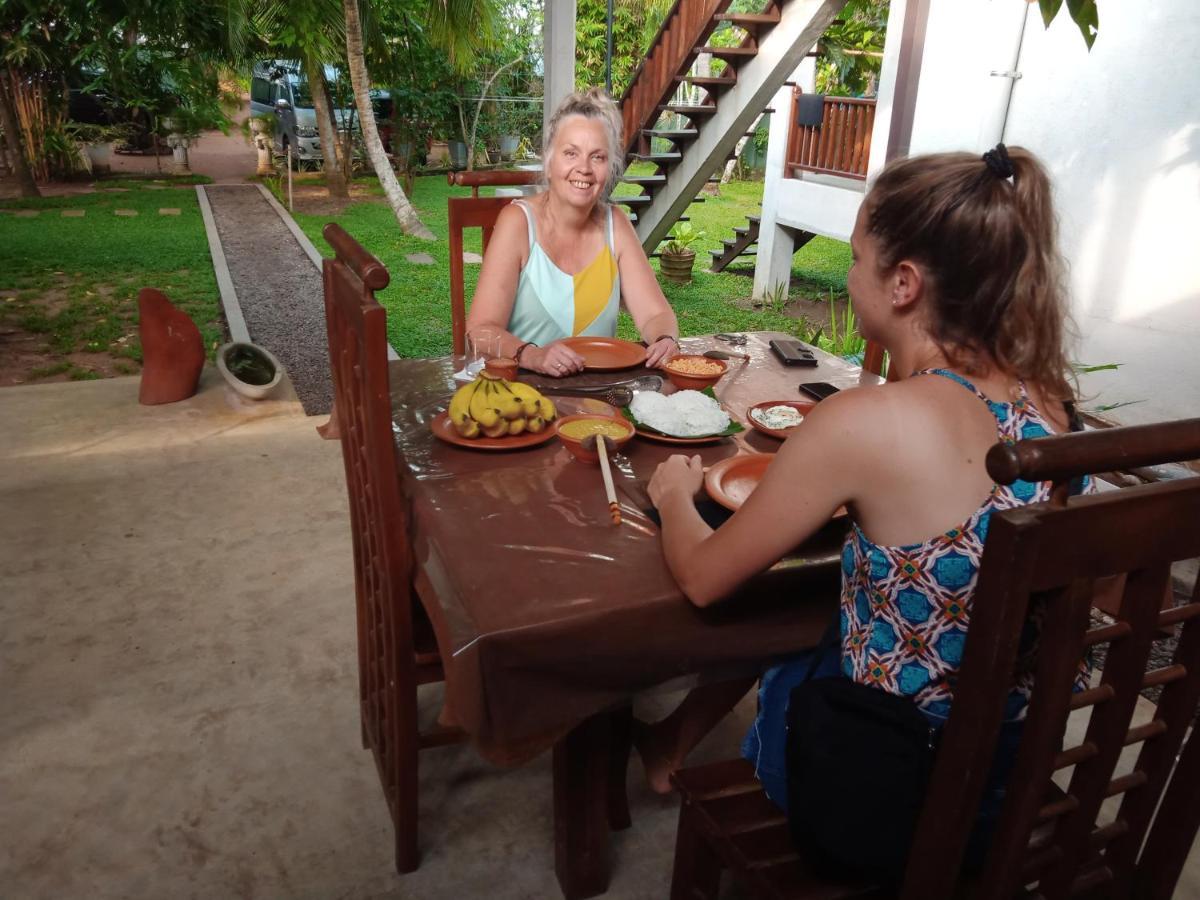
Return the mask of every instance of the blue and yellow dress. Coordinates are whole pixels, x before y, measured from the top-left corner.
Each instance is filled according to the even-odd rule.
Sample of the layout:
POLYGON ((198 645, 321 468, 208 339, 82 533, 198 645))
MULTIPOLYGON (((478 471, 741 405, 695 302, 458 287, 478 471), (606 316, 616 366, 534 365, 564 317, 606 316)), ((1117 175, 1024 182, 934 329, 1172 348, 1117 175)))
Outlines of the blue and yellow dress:
POLYGON ((611 337, 615 336, 620 300, 620 279, 614 248, 612 207, 608 206, 606 214, 606 241, 597 256, 577 274, 569 275, 556 266, 538 243, 533 213, 526 203, 518 200, 513 202, 522 209, 527 219, 530 251, 527 261, 520 274, 513 308, 507 330, 522 340, 543 346, 566 337, 581 336, 611 337))

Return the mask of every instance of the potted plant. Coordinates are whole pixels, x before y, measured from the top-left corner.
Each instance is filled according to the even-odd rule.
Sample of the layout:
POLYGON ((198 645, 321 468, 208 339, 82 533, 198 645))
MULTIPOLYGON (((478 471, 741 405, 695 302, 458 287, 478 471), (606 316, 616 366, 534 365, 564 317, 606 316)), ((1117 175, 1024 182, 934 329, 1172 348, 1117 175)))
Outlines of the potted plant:
POLYGON ((686 283, 691 281, 696 252, 689 246, 704 236, 704 232, 695 228, 690 222, 676 222, 670 239, 662 246, 660 254, 660 271, 665 278, 675 283, 686 283))
POLYGON ((257 148, 257 167, 256 174, 261 176, 274 174, 273 155, 275 133, 279 120, 275 113, 265 113, 249 117, 243 124, 242 128, 244 136, 257 148))
POLYGON ((128 131, 125 126, 118 126, 81 123, 71 123, 69 129, 74 138, 83 145, 92 173, 97 175, 110 173, 111 169, 111 160, 115 142, 127 139, 128 131))
POLYGON ((218 370, 229 385, 239 394, 250 399, 258 400, 266 398, 280 383, 283 369, 278 360, 266 349, 252 343, 233 342, 222 345, 218 350, 216 359, 218 370))

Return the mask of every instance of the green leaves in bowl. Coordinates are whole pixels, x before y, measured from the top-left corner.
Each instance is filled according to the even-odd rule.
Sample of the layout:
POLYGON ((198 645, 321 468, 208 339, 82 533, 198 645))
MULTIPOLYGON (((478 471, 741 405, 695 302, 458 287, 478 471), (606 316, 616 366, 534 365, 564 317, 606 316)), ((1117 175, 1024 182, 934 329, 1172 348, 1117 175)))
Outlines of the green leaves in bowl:
MULTIPOLYGON (((673 438, 680 438, 681 436, 670 434, 662 431, 642 422, 635 417, 630 408, 626 406, 621 408, 622 415, 633 424, 636 429, 673 438)), ((733 435, 745 430, 743 426, 731 417, 729 425, 720 432, 701 435, 688 436, 693 438, 725 437, 733 435)), ((716 401, 716 395, 711 387, 707 387, 700 392, 716 401)))

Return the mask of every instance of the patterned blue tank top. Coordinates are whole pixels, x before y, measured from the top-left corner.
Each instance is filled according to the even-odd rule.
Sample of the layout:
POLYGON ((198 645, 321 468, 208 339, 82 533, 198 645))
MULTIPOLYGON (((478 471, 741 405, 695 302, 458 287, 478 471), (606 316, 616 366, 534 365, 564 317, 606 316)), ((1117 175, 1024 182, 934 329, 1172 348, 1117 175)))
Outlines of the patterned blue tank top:
MULTIPOLYGON (((986 501, 960 526, 916 544, 890 547, 874 543, 855 524, 843 545, 840 620, 843 672, 854 681, 912 698, 925 714, 936 721, 948 715, 970 619, 972 601, 992 512, 1049 499, 1051 483, 1018 481, 1008 487, 994 484, 986 501)), ((993 402, 962 376, 942 368, 913 373, 947 377, 979 396, 997 421, 999 437, 1007 443, 1049 435, 1052 430, 1020 384, 1020 398, 1014 403, 993 402)), ((1028 661, 1040 629, 1042 610, 1033 610, 1022 639, 1022 657, 1006 711, 1006 719, 1023 718, 1030 694, 1033 674, 1028 661)), ((1085 686, 1089 671, 1086 663, 1082 663, 1076 687, 1085 686)), ((1085 478, 1084 491, 1095 490, 1091 480, 1085 478)))

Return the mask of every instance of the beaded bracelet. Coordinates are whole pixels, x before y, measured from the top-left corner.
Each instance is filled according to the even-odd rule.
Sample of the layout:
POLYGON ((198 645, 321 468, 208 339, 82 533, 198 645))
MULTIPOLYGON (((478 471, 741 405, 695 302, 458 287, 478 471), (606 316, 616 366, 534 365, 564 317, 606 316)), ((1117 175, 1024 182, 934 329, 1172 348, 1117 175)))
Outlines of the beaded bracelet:
POLYGON ((521 359, 521 356, 525 349, 531 346, 537 346, 532 342, 525 342, 519 346, 513 355, 513 359, 519 364, 521 359))

